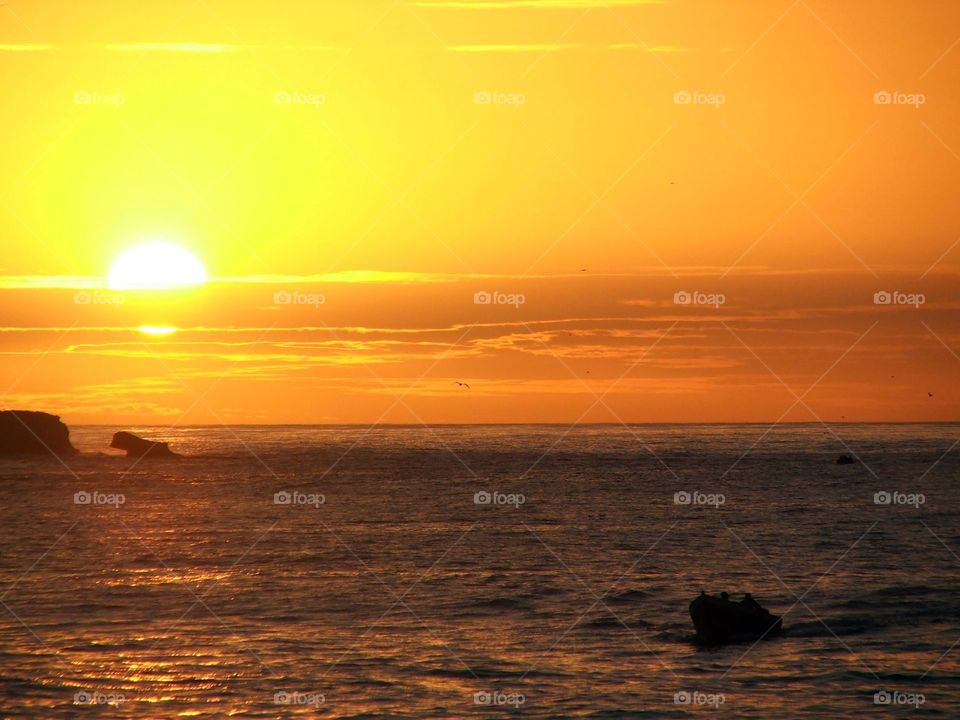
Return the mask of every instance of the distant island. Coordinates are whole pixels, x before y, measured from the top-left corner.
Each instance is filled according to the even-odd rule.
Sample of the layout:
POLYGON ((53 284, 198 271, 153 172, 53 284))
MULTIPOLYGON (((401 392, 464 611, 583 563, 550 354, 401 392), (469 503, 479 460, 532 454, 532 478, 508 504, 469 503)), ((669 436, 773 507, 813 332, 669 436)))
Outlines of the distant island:
POLYGON ((69 429, 58 416, 43 412, 20 410, 0 411, 0 454, 36 454, 73 455, 79 452, 70 442, 69 429))
MULTIPOLYGON (((45 412, 22 410, 0 410, 0 455, 14 455, 18 454, 66 456, 80 453, 70 442, 69 428, 59 417, 45 412)), ((167 442, 146 440, 126 431, 114 433, 110 447, 127 451, 127 457, 171 458, 180 456, 170 450, 167 442)))

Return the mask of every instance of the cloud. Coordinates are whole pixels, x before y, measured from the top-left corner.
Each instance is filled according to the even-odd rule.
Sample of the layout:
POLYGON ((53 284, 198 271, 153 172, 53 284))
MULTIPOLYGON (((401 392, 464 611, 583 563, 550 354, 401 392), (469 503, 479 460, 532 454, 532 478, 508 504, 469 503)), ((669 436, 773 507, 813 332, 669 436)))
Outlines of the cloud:
POLYGON ((643 43, 620 43, 606 46, 606 49, 615 50, 638 50, 653 53, 672 53, 691 52, 691 49, 672 45, 650 45, 643 43))
POLYGON ((135 42, 129 43, 86 44, 59 44, 55 45, 35 43, 0 43, 0 52, 19 53, 35 53, 59 50, 71 50, 80 49, 100 51, 128 53, 174 53, 202 55, 232 53, 254 50, 275 51, 330 51, 338 49, 335 45, 268 45, 234 44, 191 42, 135 42))
POLYGON ((541 53, 575 49, 583 47, 583 45, 573 44, 489 44, 487 45, 468 45, 450 46, 447 49, 453 52, 468 53, 512 53, 535 52, 541 53))
POLYGON ((12 52, 16 53, 23 52, 43 52, 52 49, 50 45, 42 44, 0 44, 0 52, 12 52))
POLYGON ((688 48, 669 45, 649 45, 641 43, 625 43, 606 45, 588 45, 570 43, 566 44, 486 44, 450 46, 446 49, 453 52, 468 53, 512 53, 535 52, 541 53, 583 49, 588 50, 635 50, 651 53, 668 53, 691 52, 688 48))
POLYGON ((124 52, 147 53, 151 52, 170 53, 207 54, 230 53, 252 50, 322 51, 336 50, 336 46, 324 45, 302 45, 230 44, 189 42, 167 43, 131 43, 109 44, 102 47, 107 50, 117 52, 124 52))
POLYGON ((406 4, 417 7, 436 8, 469 9, 571 9, 604 8, 636 6, 655 4, 661 4, 663 0, 409 0, 406 4))
POLYGON ((134 43, 130 44, 106 44, 105 49, 118 52, 163 52, 186 53, 219 53, 234 52, 243 48, 241 46, 233 45, 206 43, 134 43))

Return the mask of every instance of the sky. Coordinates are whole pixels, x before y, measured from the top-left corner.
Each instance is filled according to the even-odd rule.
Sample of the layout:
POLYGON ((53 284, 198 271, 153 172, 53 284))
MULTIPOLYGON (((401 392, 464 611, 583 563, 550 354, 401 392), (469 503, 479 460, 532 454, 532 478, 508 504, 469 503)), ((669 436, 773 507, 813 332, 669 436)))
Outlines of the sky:
POLYGON ((954 2, 778 0, 368 0, 301 2, 6 0, 0 14, 0 406, 51 411, 76 424, 622 422, 957 421, 960 396, 960 207, 960 7, 954 2), (109 272, 121 253, 149 241, 173 242, 205 266, 208 283, 174 290, 111 290, 109 272))

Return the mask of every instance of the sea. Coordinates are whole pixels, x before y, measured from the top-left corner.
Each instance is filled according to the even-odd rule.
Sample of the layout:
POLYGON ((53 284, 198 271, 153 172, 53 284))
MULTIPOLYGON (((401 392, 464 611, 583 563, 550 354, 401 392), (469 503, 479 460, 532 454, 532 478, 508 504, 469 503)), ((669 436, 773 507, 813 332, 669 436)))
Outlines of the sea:
POLYGON ((0 718, 585 718, 594 719, 718 717, 774 718, 960 717, 960 424, 797 424, 756 425, 72 427, 72 440, 82 453, 71 458, 7 458, 0 465, 0 718), (705 647, 696 641, 688 607, 701 591, 739 599, 747 592, 784 621, 781 637, 705 647), (129 460, 106 447, 118 428, 168 442, 183 458, 129 460))

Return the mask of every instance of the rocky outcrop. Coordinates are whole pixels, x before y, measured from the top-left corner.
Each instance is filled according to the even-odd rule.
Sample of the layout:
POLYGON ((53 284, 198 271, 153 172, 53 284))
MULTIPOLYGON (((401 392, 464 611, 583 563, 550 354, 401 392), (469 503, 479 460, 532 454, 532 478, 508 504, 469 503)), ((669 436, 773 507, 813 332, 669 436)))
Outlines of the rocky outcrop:
POLYGON ((58 456, 78 453, 70 441, 68 428, 57 416, 42 412, 19 410, 0 411, 0 455, 23 453, 40 455, 51 454, 58 456))
POLYGON ((126 431, 121 431, 114 434, 110 447, 126 451, 128 457, 148 457, 153 458, 180 457, 169 449, 168 443, 146 440, 126 431))

